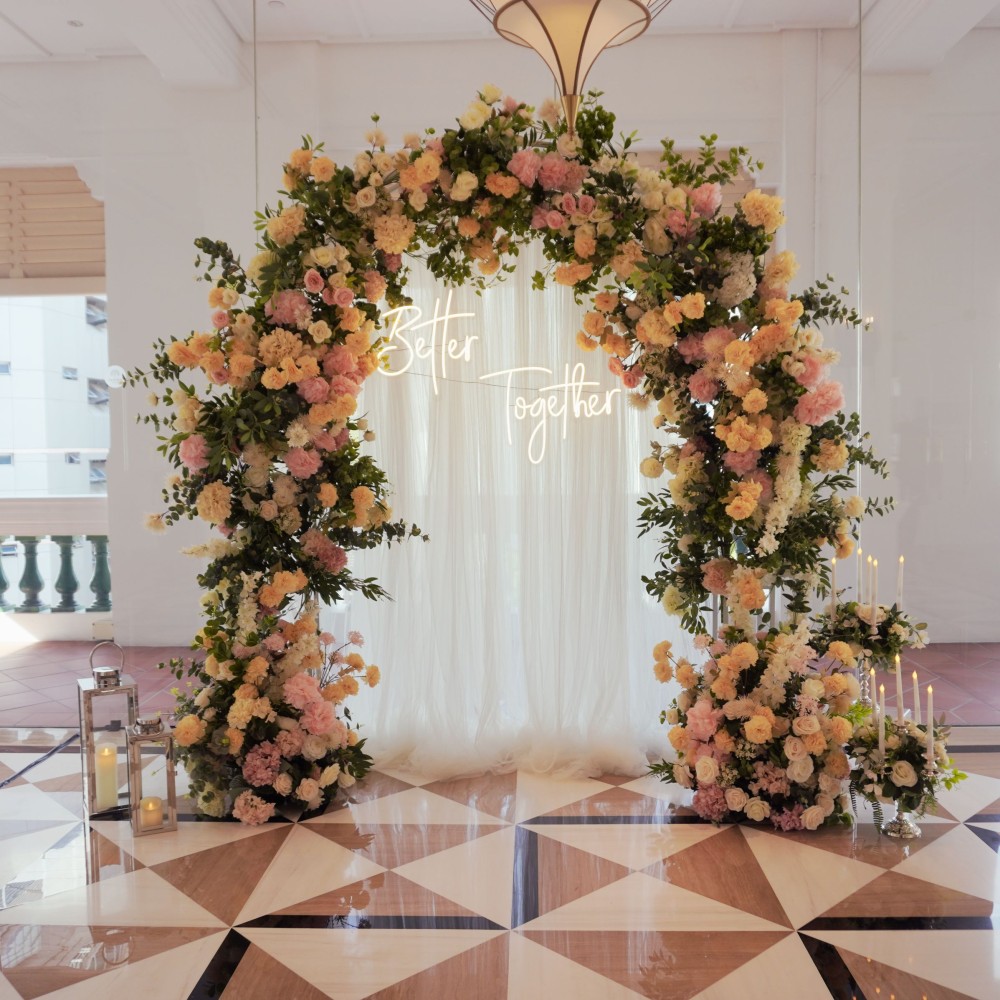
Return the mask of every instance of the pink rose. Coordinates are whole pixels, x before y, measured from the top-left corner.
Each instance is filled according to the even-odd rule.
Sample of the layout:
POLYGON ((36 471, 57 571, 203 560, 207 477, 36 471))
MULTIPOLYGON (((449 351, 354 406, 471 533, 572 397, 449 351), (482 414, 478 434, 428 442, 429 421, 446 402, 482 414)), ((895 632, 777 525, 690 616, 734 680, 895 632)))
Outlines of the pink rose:
POLYGON ((228 326, 230 318, 229 313, 225 310, 217 310, 212 313, 211 320, 213 326, 218 329, 228 326))
POLYGON ((329 393, 329 384, 322 377, 316 377, 300 381, 296 386, 297 392, 305 401, 311 404, 323 403, 327 400, 329 393))
POLYGON ((306 450, 300 447, 296 447, 289 450, 285 457, 285 464, 290 474, 297 479, 304 479, 316 474, 321 464, 321 456, 314 450, 306 450))
POLYGON ((608 368, 615 376, 622 377, 624 374, 624 368, 621 361, 618 357, 611 357, 608 362, 608 368))
POLYGON ((543 229, 548 228, 548 224, 547 220, 548 214, 548 210, 543 205, 536 205, 533 210, 530 226, 535 229, 543 229))
POLYGON ((327 287, 323 287, 321 295, 322 301, 329 306, 333 306, 335 303, 334 289, 327 287))
POLYGON ((541 163, 541 159, 535 151, 528 149, 523 149, 515 153, 511 158, 507 166, 508 171, 524 185, 529 188, 535 183, 541 163))
POLYGON ((564 194, 560 202, 560 206, 563 212, 569 215, 574 214, 577 210, 577 205, 575 197, 571 194, 564 194))
POLYGON ((689 391, 693 399, 703 403, 711 403, 719 393, 719 384, 703 371, 699 370, 690 377, 688 385, 689 391))
POLYGON ((354 293, 349 287, 343 286, 334 290, 334 304, 341 308, 345 308, 352 305, 354 298, 354 293))
POLYGON ((591 214, 596 206, 595 199, 589 195, 584 194, 579 197, 577 205, 577 211, 581 214, 586 216, 591 214))
POLYGON ((326 285, 325 279, 316 269, 311 268, 305 272, 303 283, 306 290, 313 294, 317 294, 321 292, 326 285))
POLYGON ((712 183, 705 183, 692 190, 689 195, 693 212, 703 218, 711 218, 722 204, 722 193, 720 183, 712 183))
POLYGON ((515 98, 509 95, 504 98, 502 105, 504 113, 511 114, 517 110, 520 102, 515 98))
POLYGON ((191 434, 180 443, 179 450, 179 457, 182 463, 192 472, 197 472, 207 467, 208 463, 208 446, 202 434, 191 434))
POLYGON ((634 389, 640 384, 644 376, 642 371, 637 367, 633 367, 622 374, 622 381, 625 387, 629 389, 634 389))
POLYGON ((546 215, 546 223, 549 228, 556 229, 560 229, 565 221, 564 217, 558 210, 549 210, 546 215))

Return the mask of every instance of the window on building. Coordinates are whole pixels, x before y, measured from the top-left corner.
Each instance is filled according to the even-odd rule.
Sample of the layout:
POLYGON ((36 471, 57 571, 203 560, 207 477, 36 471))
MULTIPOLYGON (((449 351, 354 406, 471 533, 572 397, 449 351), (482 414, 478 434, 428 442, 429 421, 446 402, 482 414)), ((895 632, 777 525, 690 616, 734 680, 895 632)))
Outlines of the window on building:
POLYGON ((64 367, 62 369, 62 378, 68 380, 78 380, 79 376, 78 369, 73 367, 64 367))
POLYGON ((75 465, 81 465, 81 456, 80 452, 66 452, 64 457, 66 464, 75 465))
POLYGON ((12 453, 0 453, 0 466, 8 466, 13 465, 13 461, 14 457, 12 453))
POLYGON ((104 379, 88 378, 88 403, 97 406, 106 406, 109 402, 109 388, 107 383, 104 379))
POLYGON ((106 299, 95 296, 87 296, 86 301, 86 313, 87 323, 91 326, 97 328, 106 328, 107 322, 107 303, 106 299))
POLYGON ((7 361, 2 361, 4 362, 0 362, 0 375, 11 375, 11 362, 7 361))
POLYGON ((106 467, 106 460, 102 459, 100 460, 90 460, 89 465, 89 480, 92 493, 105 493, 107 484, 106 467))

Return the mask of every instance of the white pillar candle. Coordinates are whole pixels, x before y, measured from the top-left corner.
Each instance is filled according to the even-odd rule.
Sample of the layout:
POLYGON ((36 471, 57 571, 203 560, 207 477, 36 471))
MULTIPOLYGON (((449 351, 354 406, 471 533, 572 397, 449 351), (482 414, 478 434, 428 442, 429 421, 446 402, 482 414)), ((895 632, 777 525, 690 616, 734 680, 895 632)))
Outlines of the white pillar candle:
POLYGON ((878 747, 880 756, 884 758, 885 752, 885 686, 883 684, 879 686, 879 707, 878 730, 878 747))
POLYGON ((898 609, 902 610, 903 592, 904 564, 904 558, 901 554, 898 564, 897 585, 896 604, 898 609))
POLYGON ((101 811, 116 808, 118 804, 118 757, 116 744, 109 742, 101 742, 95 746, 95 807, 97 811, 101 811))
POLYGON ((829 612, 832 620, 835 614, 837 598, 836 575, 836 570, 837 560, 834 556, 831 560, 831 568, 830 579, 831 583, 830 596, 830 608, 829 612))
POLYGON ((914 698, 914 721, 919 726, 922 722, 920 706, 920 699, 918 675, 915 669, 912 674, 912 678, 914 698))
POLYGON ((934 728, 933 705, 933 687, 929 685, 927 695, 927 766, 929 770, 934 767, 934 728))
POLYGON ((904 706, 903 683, 901 673, 901 667, 899 654, 895 655, 896 685, 896 690, 897 706, 896 717, 898 722, 902 723, 904 719, 904 706))
POLYGON ((139 809, 139 824, 141 830, 151 830, 160 828, 163 824, 163 814, 162 799, 155 796, 141 798, 139 809))

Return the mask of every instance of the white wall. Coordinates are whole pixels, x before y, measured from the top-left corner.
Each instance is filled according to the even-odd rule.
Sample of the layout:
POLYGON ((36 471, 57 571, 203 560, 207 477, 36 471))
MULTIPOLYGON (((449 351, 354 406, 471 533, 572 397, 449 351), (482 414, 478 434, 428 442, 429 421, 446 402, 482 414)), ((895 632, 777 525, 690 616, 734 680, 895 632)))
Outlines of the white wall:
MULTIPOLYGON (((253 88, 201 92, 170 89, 144 59, 109 59, 92 65, 0 66, 0 93, 17 93, 13 107, 0 107, 0 128, 7 128, 4 154, 16 162, 73 161, 106 205, 111 362, 131 366, 147 360, 150 341, 205 324, 204 286, 193 282, 191 239, 202 234, 228 239, 245 252, 253 243, 255 146, 259 148, 261 202, 274 197, 282 160, 307 131, 341 159, 360 144, 374 110, 389 136, 454 120, 478 86, 489 80, 535 102, 553 92, 546 70, 532 53, 498 42, 333 47, 307 44, 264 46, 258 54, 258 117, 255 137, 253 88), (71 93, 68 108, 57 98, 71 93)), ((721 144, 743 143, 768 164, 760 181, 786 195, 789 223, 783 238, 803 262, 802 278, 832 272, 852 289, 857 283, 857 34, 853 32, 787 32, 779 34, 649 37, 605 55, 590 77, 625 132, 638 128, 650 148, 667 134, 690 146, 702 132, 718 132, 721 144)), ((879 346, 866 347, 865 416, 886 453, 899 426, 878 409, 879 387, 902 357, 929 356, 930 338, 957 321, 906 316, 941 288, 985 297, 979 283, 996 270, 941 273, 936 264, 949 240, 957 258, 964 238, 989 260, 989 220, 970 180, 944 168, 977 142, 981 159, 989 146, 953 114, 953 101, 988 114, 998 88, 974 87, 975 74, 991 71, 992 34, 978 31, 933 78, 865 79, 866 259, 872 266, 864 311, 876 313, 880 332, 891 313, 905 335, 894 354, 879 346), (902 210, 885 213, 897 194, 919 201, 936 170, 950 200, 943 214, 929 206, 908 231, 902 210), (901 255, 922 242, 928 265, 923 271, 901 262, 901 255), (922 120, 921 87, 933 94, 934 119, 922 120), (896 148, 888 136, 906 133, 907 145, 896 148), (940 134, 949 145, 930 160, 940 134), (908 173, 915 168, 924 177, 923 188, 908 173), (953 146, 957 131, 969 142, 953 146)), ((112 557, 117 635, 128 643, 184 642, 198 625, 195 566, 175 553, 202 533, 194 526, 155 537, 140 527, 144 512, 156 509, 165 469, 146 430, 132 423, 143 392, 112 411, 112 557)), ((969 594, 986 594, 998 553, 983 546, 970 506, 958 520, 943 501, 930 502, 920 426, 898 458, 894 490, 909 497, 902 514, 874 542, 891 557, 897 550, 894 533, 934 527, 938 545, 955 553, 953 563, 977 568, 969 594)), ((905 548, 915 607, 934 618, 937 638, 957 637, 951 626, 967 613, 956 605, 936 611, 927 599, 944 563, 908 539, 905 548)), ((961 351, 966 379, 951 402, 967 428, 974 413, 965 405, 970 372, 983 381, 976 407, 996 409, 996 382, 986 383, 991 339, 979 319, 963 319, 964 335, 982 351, 961 351)), ((853 335, 828 338, 845 354, 841 372, 853 404, 856 369, 853 335)), ((927 386, 911 403, 926 418, 927 386)), ((944 442, 968 444, 951 422, 944 442)), ((985 607, 975 613, 984 622, 998 617, 985 607)))

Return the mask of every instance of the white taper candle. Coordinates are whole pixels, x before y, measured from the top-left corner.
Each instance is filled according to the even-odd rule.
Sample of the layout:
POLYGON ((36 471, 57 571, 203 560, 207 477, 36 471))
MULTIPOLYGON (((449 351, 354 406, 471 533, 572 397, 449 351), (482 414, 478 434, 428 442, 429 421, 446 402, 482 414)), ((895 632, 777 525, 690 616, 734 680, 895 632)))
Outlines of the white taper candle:
POLYGON ((895 657, 896 683, 896 689, 897 707, 896 714, 897 722, 902 723, 904 718, 904 706, 903 683, 901 672, 900 658, 898 654, 895 657))
POLYGON ((884 758, 885 750, 885 686, 883 684, 879 686, 879 707, 878 730, 878 747, 880 756, 884 758))
POLYGON ((897 608, 902 609, 903 595, 904 563, 904 556, 900 555, 898 563, 897 585, 896 602, 897 608))
POLYGON ((929 685, 927 695, 927 766, 929 770, 934 767, 934 728, 933 705, 933 687, 929 685))
POLYGON ((920 704, 920 697, 918 675, 915 669, 912 674, 912 678, 914 698, 914 721, 919 726, 922 722, 920 704))

